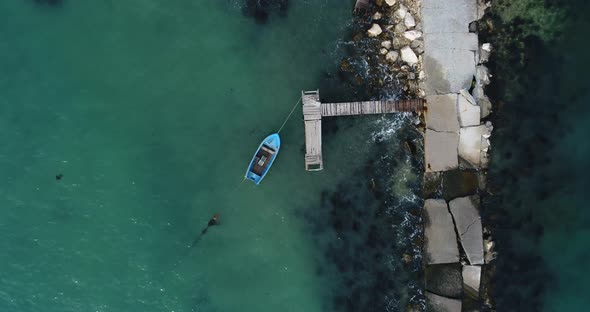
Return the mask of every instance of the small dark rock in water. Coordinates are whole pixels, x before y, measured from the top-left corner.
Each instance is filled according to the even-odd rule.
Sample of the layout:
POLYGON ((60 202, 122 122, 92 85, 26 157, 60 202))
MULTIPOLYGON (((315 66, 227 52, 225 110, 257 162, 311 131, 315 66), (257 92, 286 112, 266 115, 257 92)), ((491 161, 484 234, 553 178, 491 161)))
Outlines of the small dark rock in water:
POLYGON ((43 5, 53 7, 58 7, 62 5, 64 1, 65 0, 34 0, 35 3, 39 5, 43 5))
POLYGON ((247 16, 252 17, 259 23, 266 23, 270 14, 274 11, 278 12, 279 16, 286 16, 287 8, 288 10, 289 0, 245 0, 245 5, 243 8, 243 14, 247 16))
POLYGON ((57 174, 55 177, 56 180, 61 180, 63 178, 63 174, 59 173, 61 174, 57 174))

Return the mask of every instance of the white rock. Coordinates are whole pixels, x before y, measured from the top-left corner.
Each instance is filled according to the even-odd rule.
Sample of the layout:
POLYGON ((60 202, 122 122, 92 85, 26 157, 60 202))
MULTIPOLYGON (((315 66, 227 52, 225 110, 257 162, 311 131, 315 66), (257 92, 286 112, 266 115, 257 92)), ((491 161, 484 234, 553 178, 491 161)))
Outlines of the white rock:
POLYGON ((372 15, 373 20, 380 20, 382 17, 382 13, 378 12, 377 12, 375 13, 374 13, 373 17, 372 15))
POLYGON ((415 30, 412 30, 404 32, 404 37, 409 40, 412 41, 416 40, 417 39, 422 37, 422 32, 415 30))
POLYGON ((462 89, 458 98, 457 105, 458 114, 460 127, 476 126, 480 124, 480 115, 481 117, 480 107, 476 105, 475 100, 465 89, 462 89))
POLYGON ((484 43, 483 45, 482 43, 481 49, 487 52, 491 52, 492 50, 492 45, 489 43, 484 43))
POLYGON ((479 293, 481 277, 481 266, 475 266, 465 265, 463 267, 462 274, 464 286, 464 292, 472 298, 479 298, 479 293))
POLYGON ((377 24, 373 24, 371 28, 367 31, 369 37, 375 37, 379 36, 382 32, 382 31, 381 27, 377 24))
POLYGON ((386 55, 385 57, 387 61, 393 62, 397 61, 398 57, 399 57, 399 53, 395 51, 389 51, 386 55))
POLYGON ((418 79, 420 80, 424 80, 425 78, 425 72, 422 70, 421 70, 418 75, 418 79))
POLYGON ((396 0, 385 0, 385 2, 389 7, 390 5, 390 7, 395 5, 397 2, 396 0))
POLYGON ((381 42, 381 46, 384 48, 389 49, 392 47, 392 42, 390 40, 386 40, 386 41, 381 42))
POLYGON ((414 52, 409 46, 406 46, 401 49, 401 59, 405 62, 410 65, 416 64, 418 62, 418 58, 414 52))
POLYGON ((400 7, 394 14, 395 17, 400 19, 404 19, 408 11, 406 7, 402 4, 400 4, 400 7))
POLYGON ((380 54, 382 55, 386 55, 389 51, 385 48, 381 48, 380 50, 380 54))
POLYGON ((489 142, 484 136, 490 135, 490 129, 483 125, 478 126, 461 128, 460 131, 458 153, 459 153, 459 157, 473 167, 478 169, 487 167, 487 161, 486 154, 483 150, 489 147, 489 142), (482 163, 482 155, 485 161, 482 163))
POLYGON ((405 14, 404 23, 407 28, 411 28, 416 26, 416 23, 414 17, 409 12, 405 14))
POLYGON ((480 65, 476 67, 476 82, 480 85, 485 86, 489 84, 490 82, 490 77, 489 72, 487 67, 483 65, 480 65))

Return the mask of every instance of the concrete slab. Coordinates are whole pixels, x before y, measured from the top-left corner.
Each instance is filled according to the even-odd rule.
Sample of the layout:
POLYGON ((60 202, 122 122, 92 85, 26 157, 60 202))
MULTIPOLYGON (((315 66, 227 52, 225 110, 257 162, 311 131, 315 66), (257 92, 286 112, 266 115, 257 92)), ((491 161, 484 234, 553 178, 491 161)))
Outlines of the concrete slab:
POLYGON ((479 293, 481 278, 481 266, 475 266, 465 265, 462 269, 463 286, 463 290, 466 295, 474 299, 479 298, 479 293))
POLYGON ((428 95, 435 94, 458 93, 462 89, 469 89, 475 73, 475 52, 467 50, 458 50, 429 48, 427 46, 423 58, 423 62, 424 68, 427 78, 425 82, 425 91, 428 95))
POLYGON ((456 235, 452 218, 448 210, 446 201, 439 199, 429 199, 425 201, 423 213, 425 221, 424 223, 425 229, 424 237, 425 237, 424 251, 425 251, 424 257, 427 264, 455 263, 459 261, 459 253, 456 235))
POLYGON ((459 125, 457 107, 457 101, 459 96, 456 94, 446 94, 444 95, 435 95, 427 96, 426 100, 428 104, 428 108, 425 119, 427 128, 437 131, 454 132, 459 132, 459 125))
POLYGON ((423 0, 422 5, 422 13, 423 29, 425 33, 461 33, 468 32, 469 23, 477 19, 477 4, 475 0, 447 0, 443 1, 437 0, 423 0))
POLYGON ((467 50, 474 51, 478 50, 478 38, 476 34, 467 32, 460 33, 425 33, 424 35, 425 49, 440 49, 463 50, 467 50))
POLYGON ((466 254, 468 260, 471 265, 484 264, 483 239, 483 233, 481 219, 479 211, 480 201, 479 196, 475 195, 473 196, 457 198, 449 202, 449 207, 455 223, 460 242, 466 254))
POLYGON ((425 156, 426 172, 433 172, 450 170, 458 168, 458 153, 459 135, 454 132, 438 132, 433 130, 427 129, 425 135, 425 156))
POLYGON ((461 127, 477 126, 480 125, 480 120, 481 114, 480 107, 476 103, 474 98, 464 89, 460 91, 457 103, 457 107, 459 119, 459 123, 461 127))
POLYGON ((474 168, 479 169, 481 166, 482 144, 482 140, 485 140, 484 135, 489 134, 489 132, 485 125, 478 126, 470 127, 465 127, 460 129, 460 137, 458 150, 458 154, 461 160, 465 162, 465 164, 474 168))
POLYGON ((446 297, 436 295, 430 292, 426 292, 426 311, 433 312, 461 312, 462 308, 462 304, 461 300, 448 298, 446 297))

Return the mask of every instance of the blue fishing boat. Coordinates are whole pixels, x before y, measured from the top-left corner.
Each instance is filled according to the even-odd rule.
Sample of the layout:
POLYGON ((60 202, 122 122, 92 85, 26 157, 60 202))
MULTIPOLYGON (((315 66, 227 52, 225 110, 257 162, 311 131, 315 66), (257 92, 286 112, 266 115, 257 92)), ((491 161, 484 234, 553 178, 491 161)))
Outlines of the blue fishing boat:
POLYGON ((262 180, 268 172, 277 155, 279 151, 280 145, 280 138, 278 133, 273 133, 265 138, 259 146, 250 163, 247 170, 245 175, 245 179, 252 180, 256 185, 260 184, 262 180))

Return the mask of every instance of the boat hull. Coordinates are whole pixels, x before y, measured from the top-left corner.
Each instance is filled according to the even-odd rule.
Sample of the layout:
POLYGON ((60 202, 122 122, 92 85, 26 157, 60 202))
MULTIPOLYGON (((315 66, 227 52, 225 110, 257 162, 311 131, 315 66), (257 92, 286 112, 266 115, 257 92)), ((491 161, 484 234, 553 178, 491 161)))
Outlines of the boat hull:
POLYGON ((279 152, 281 141, 278 133, 273 133, 265 138, 260 144, 249 165, 244 178, 251 181, 257 185, 260 184, 270 169, 279 152))

